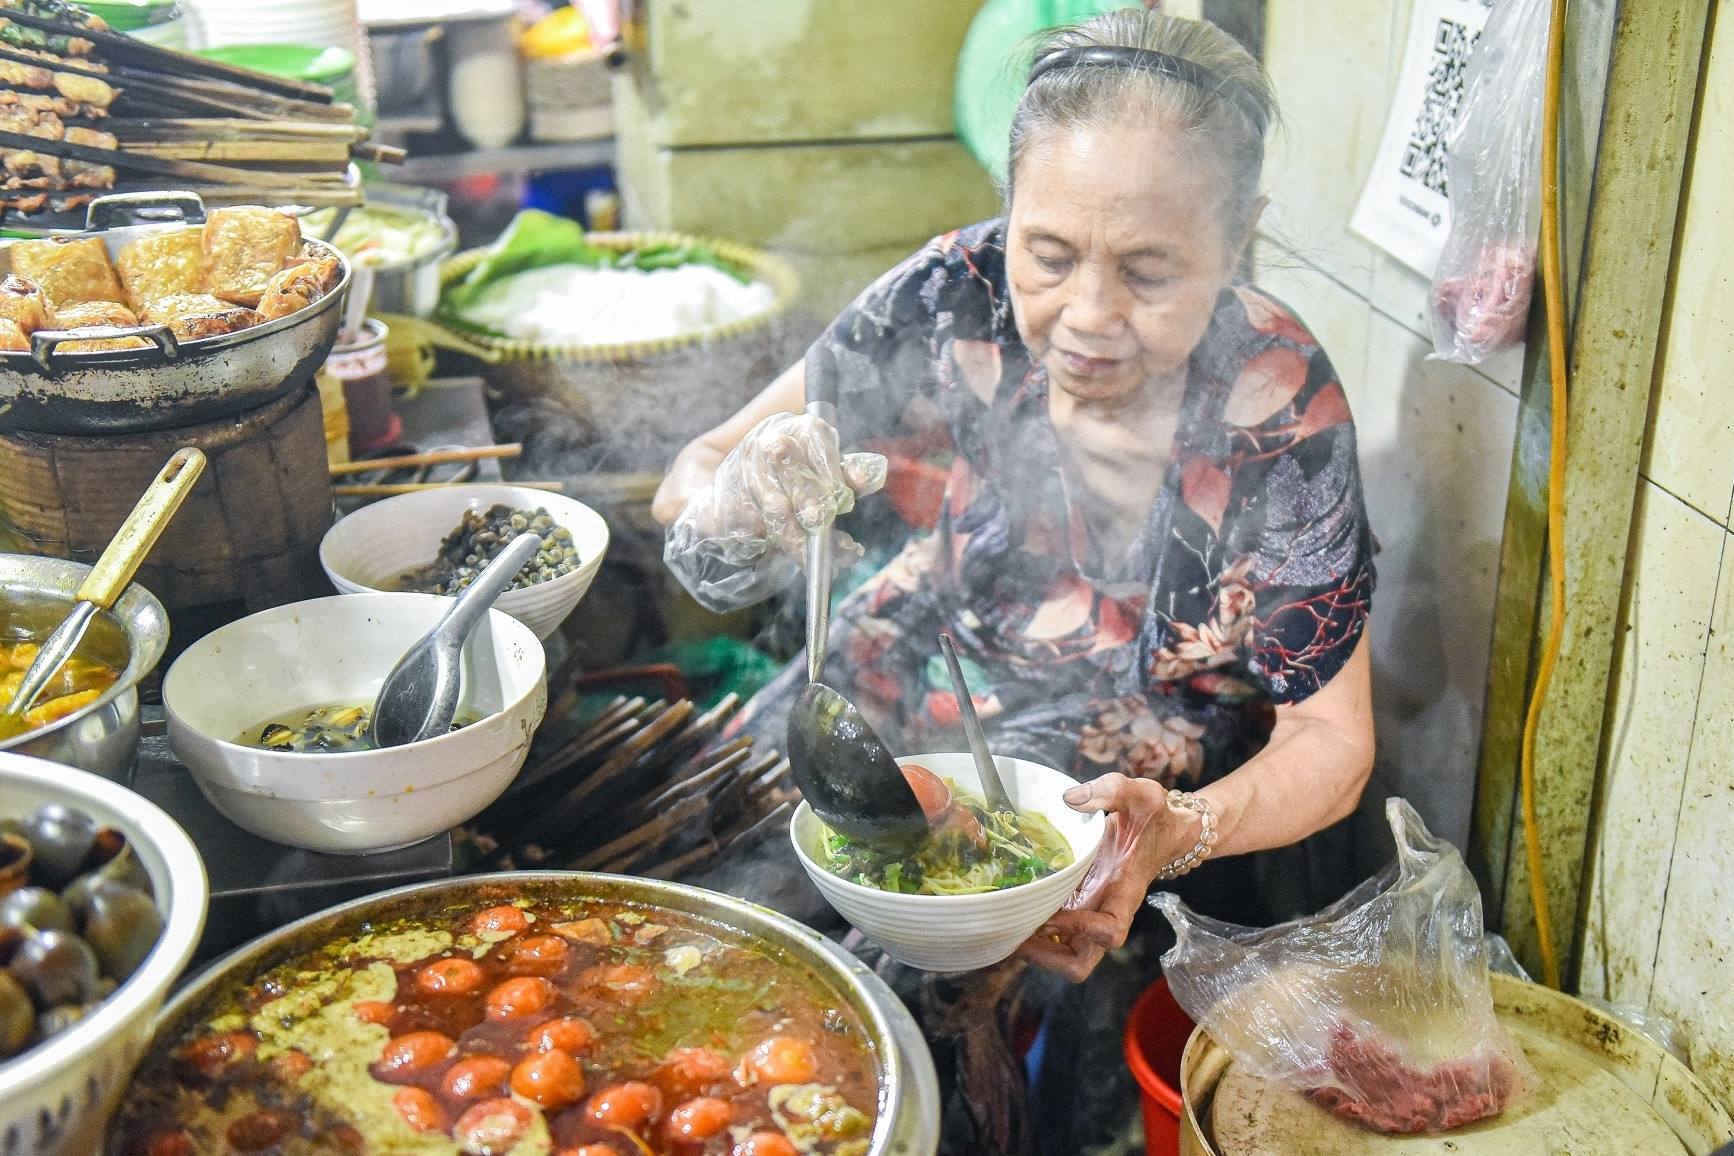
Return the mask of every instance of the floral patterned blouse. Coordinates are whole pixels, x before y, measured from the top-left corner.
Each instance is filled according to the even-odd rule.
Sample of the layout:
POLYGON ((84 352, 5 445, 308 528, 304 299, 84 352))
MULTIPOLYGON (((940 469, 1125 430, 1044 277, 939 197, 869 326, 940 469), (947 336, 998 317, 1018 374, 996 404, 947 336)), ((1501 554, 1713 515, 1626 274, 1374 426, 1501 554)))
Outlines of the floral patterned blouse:
MULTIPOLYGON (((1111 770, 1190 787, 1226 774, 1263 747, 1278 704, 1300 703, 1344 665, 1363 631, 1374 585, 1373 542, 1364 508, 1350 408, 1326 354, 1284 305, 1246 284, 1224 291, 1190 368, 1167 475, 1140 531, 1121 557, 1107 557, 1077 503, 1048 414, 1047 379, 1018 336, 1007 286, 1004 220, 975 225, 937 239, 875 283, 833 323, 806 355, 806 373, 836 382, 844 444, 876 448, 892 456, 889 501, 915 533, 895 560, 844 599, 836 612, 826 679, 860 706, 895 751, 960 749, 957 713, 936 640, 941 629, 953 632, 989 742, 1001 754, 1030 758, 1086 778, 1111 770), (941 500, 936 466, 949 455, 941 500)), ((762 694, 753 714, 787 702, 805 678, 802 663, 762 694)))

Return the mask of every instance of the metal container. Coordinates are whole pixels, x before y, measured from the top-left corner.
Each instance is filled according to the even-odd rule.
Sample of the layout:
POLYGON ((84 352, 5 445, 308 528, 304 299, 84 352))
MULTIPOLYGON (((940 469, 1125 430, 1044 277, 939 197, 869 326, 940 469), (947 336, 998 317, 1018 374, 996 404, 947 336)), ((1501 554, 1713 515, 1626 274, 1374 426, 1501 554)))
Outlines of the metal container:
MULTIPOLYGON (((312 251, 339 260, 340 283, 313 305, 287 316, 233 334, 180 342, 166 325, 155 324, 115 330, 103 336, 136 336, 151 342, 152 348, 99 352, 62 353, 57 347, 76 336, 67 330, 41 330, 31 335, 31 352, 0 352, 0 428, 62 434, 138 432, 207 422, 261 406, 310 384, 336 340, 350 275, 349 261, 336 248, 317 240, 306 242, 312 251)), ((87 230, 64 237, 100 236, 112 257, 141 236, 182 228, 204 221, 204 203, 192 193, 143 193, 103 197, 90 204, 87 230)), ((10 271, 10 247, 0 248, 0 277, 10 271)))
POLYGON ((1614 1018, 1567 995, 1498 973, 1491 976, 1496 1014, 1536 1067, 1543 1086, 1489 1120, 1441 1134, 1382 1135, 1340 1120, 1286 1088, 1258 1080, 1255 1097, 1236 1096, 1236 1109, 1225 1112, 1232 1139, 1217 1133, 1225 1117, 1215 1102, 1217 1093, 1238 1081, 1243 1092, 1249 1087, 1227 1053, 1202 1029, 1194 1031, 1181 1060, 1183 1107, 1180 1142, 1182 1156, 1490 1156, 1515 1156, 1568 1151, 1579 1156, 1662 1156, 1665 1152, 1705 1156, 1734 1135, 1734 1120, 1689 1069, 1657 1043, 1614 1018))
POLYGON ((458 229, 448 213, 449 197, 443 192, 432 188, 379 184, 366 186, 366 204, 434 218, 441 225, 444 236, 440 246, 407 262, 375 266, 373 296, 370 312, 376 314, 398 314, 424 318, 431 317, 437 307, 441 290, 440 266, 458 249, 458 229))
POLYGON ((378 111, 383 117, 418 111, 431 94, 438 71, 433 45, 444 30, 440 25, 401 30, 378 29, 370 31, 369 38, 378 94, 378 111))
MULTIPOLYGON (((0 750, 38 757, 79 768, 121 783, 129 782, 139 745, 138 685, 162 657, 170 631, 165 609, 149 591, 134 582, 122 595, 111 612, 99 612, 81 645, 80 652, 120 668, 120 677, 96 701, 46 727, 0 742, 0 750)), ((34 638, 46 638, 72 608, 76 591, 92 568, 88 565, 54 558, 0 553, 0 628, 21 627, 34 638)))
POLYGON ((931 1156, 937 1148, 940 1108, 936 1076, 926 1045, 913 1018, 873 971, 818 933, 772 911, 717 893, 672 883, 610 875, 567 872, 510 872, 416 885, 351 902, 288 925, 241 948, 211 966, 164 1009, 156 1024, 153 1053, 173 1046, 185 1032, 208 1021, 269 969, 335 941, 362 934, 365 928, 405 918, 423 917, 459 905, 501 903, 524 897, 553 901, 594 900, 657 905, 747 933, 771 956, 815 975, 861 1018, 880 1066, 880 1105, 868 1156, 931 1156))

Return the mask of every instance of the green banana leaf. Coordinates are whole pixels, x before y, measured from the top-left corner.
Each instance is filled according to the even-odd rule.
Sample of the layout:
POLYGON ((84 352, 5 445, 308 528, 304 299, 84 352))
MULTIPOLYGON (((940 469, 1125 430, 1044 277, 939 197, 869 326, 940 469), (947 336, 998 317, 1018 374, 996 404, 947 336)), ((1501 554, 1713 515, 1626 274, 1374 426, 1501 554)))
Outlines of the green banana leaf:
POLYGON ((520 211, 478 264, 465 277, 443 291, 438 313, 441 321, 458 329, 504 336, 470 321, 463 315, 491 285, 513 275, 554 265, 573 264, 593 268, 669 269, 688 264, 704 264, 724 272, 744 284, 752 281, 751 275, 720 258, 713 250, 702 244, 664 244, 644 246, 621 253, 592 244, 576 221, 532 208, 520 211))

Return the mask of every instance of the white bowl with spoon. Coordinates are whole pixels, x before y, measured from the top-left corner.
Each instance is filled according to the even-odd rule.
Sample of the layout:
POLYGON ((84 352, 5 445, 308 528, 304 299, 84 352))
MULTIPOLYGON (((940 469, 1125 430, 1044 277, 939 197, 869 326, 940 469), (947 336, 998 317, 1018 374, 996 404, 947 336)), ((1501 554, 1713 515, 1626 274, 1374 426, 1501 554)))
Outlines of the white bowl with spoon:
POLYGON ((412 844, 468 820, 499 796, 521 767, 547 704, 544 650, 530 628, 497 608, 489 611, 463 651, 463 688, 458 717, 477 719, 449 733, 400 746, 334 753, 277 752, 239 741, 244 733, 317 707, 372 704, 392 667, 452 608, 448 597, 406 593, 368 593, 316 599, 263 611, 216 630, 190 647, 172 666, 162 685, 171 746, 212 804, 231 821, 269 840, 316 851, 356 855, 412 844))
MULTIPOLYGON (((825 868, 825 825, 804 801, 794 814, 789 833, 799 859, 820 892, 849 922, 880 945, 894 960, 929 971, 958 972, 989 966, 1010 956, 1018 946, 1064 906, 1084 877, 1100 846, 1106 820, 1100 813, 1085 814, 1070 809, 1061 796, 1078 782, 1063 772, 1026 760, 995 755, 995 765, 1016 809, 1041 815, 1066 839, 1074 860, 1069 866, 1032 882, 1000 890, 966 895, 905 894, 876 889, 834 875, 825 868)), ((915 755, 897 759, 898 765, 918 764, 980 797, 983 790, 972 754, 964 752, 915 755)))

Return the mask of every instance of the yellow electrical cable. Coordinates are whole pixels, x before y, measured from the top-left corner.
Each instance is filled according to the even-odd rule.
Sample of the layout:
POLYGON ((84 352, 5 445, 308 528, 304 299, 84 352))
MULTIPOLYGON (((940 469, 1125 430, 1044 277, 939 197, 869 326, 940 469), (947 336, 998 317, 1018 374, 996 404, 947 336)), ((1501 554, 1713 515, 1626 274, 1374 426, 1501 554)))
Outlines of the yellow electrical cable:
POLYGON ((1553 0, 1548 39, 1543 116, 1541 211, 1539 261, 1543 281, 1551 382, 1550 450, 1547 521, 1548 564, 1551 590, 1551 612, 1549 629, 1528 708, 1522 740, 1520 766, 1523 825, 1530 889, 1545 984, 1558 990, 1561 980, 1552 932, 1536 816, 1534 752, 1540 714, 1559 655, 1565 624, 1564 486, 1565 482, 1568 386, 1563 269, 1560 242, 1558 172, 1559 114, 1566 0, 1553 0))

